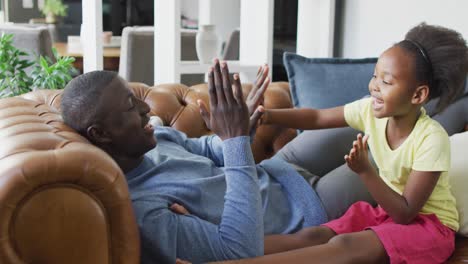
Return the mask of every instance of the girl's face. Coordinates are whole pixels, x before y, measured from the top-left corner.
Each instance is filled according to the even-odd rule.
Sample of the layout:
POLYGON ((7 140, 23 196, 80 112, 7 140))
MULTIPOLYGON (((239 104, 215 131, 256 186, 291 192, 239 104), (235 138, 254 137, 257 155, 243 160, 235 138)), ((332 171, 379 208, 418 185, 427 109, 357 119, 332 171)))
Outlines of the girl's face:
POLYGON ((405 50, 398 46, 393 46, 384 52, 379 58, 372 78, 369 83, 369 90, 372 97, 372 106, 375 117, 379 118, 388 117, 397 117, 406 115, 414 106, 411 101, 417 85, 414 69, 414 64, 413 57, 405 50))

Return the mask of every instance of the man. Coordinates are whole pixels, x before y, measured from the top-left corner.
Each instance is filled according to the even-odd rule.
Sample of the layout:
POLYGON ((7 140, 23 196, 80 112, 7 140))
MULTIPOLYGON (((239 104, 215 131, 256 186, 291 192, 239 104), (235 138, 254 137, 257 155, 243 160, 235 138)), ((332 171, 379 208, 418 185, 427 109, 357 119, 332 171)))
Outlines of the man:
MULTIPOLYGON (((150 109, 147 104, 135 97, 128 88, 126 82, 113 73, 100 71, 85 74, 74 79, 67 86, 62 96, 62 114, 65 122, 109 154, 117 163, 126 175, 142 242, 142 263, 173 263, 177 257, 194 263, 251 257, 262 255, 264 251, 263 234, 292 233, 306 226, 317 225, 326 221, 333 206, 321 201, 317 193, 330 193, 327 186, 316 192, 298 172, 307 177, 312 175, 302 169, 293 167, 280 157, 267 160, 255 165, 250 147, 250 131, 254 131, 260 112, 255 110, 262 100, 264 91, 268 85, 268 68, 264 67, 256 83, 253 95, 249 95, 246 104, 243 99, 239 77, 234 75, 234 93, 232 88, 227 65, 216 60, 208 75, 208 82, 210 98, 210 114, 205 105, 199 102, 201 114, 207 125, 216 135, 190 139, 180 132, 168 127, 153 127, 148 125, 150 109), (171 210, 180 211, 183 205, 191 214, 179 214, 171 210)), ((350 201, 342 202, 344 207, 367 195, 355 182, 357 178, 344 176, 345 188, 352 188, 357 194, 350 201)), ((337 189, 337 193, 332 193, 339 198, 344 191, 337 189)))

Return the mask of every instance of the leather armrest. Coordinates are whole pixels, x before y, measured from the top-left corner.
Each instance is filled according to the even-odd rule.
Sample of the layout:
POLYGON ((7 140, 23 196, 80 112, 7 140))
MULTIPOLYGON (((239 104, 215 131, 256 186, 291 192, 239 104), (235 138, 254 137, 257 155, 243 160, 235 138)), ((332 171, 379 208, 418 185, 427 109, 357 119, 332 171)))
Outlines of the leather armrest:
POLYGON ((47 105, 21 98, 0 99, 0 179, 0 263, 138 263, 140 250, 138 232, 124 176, 117 164, 103 151, 93 146, 85 139, 63 124, 60 114, 47 105))

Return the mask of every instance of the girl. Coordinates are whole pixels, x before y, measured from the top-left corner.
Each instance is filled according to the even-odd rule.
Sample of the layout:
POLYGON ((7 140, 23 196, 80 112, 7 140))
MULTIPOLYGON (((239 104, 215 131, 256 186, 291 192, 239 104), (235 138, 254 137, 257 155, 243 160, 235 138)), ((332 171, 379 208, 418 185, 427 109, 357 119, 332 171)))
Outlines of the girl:
POLYGON ((358 134, 349 153, 344 158, 348 166, 358 174, 378 204, 375 208, 364 202, 358 202, 352 205, 342 217, 318 227, 307 228, 291 235, 278 235, 267 237, 265 241, 265 255, 295 249, 291 251, 244 261, 247 263, 443 263, 454 251, 454 236, 458 228, 458 216, 446 173, 450 165, 449 137, 442 126, 427 115, 423 105, 430 99, 439 97, 438 110, 442 110, 461 94, 468 69, 468 49, 465 41, 460 34, 452 30, 423 23, 408 31, 404 40, 391 47, 380 56, 369 84, 370 97, 339 107, 324 110, 306 109, 264 110, 263 122, 278 124, 300 129, 314 129, 350 126, 364 132, 365 136, 358 134), (378 172, 370 163, 368 157, 368 146, 378 168, 378 172))

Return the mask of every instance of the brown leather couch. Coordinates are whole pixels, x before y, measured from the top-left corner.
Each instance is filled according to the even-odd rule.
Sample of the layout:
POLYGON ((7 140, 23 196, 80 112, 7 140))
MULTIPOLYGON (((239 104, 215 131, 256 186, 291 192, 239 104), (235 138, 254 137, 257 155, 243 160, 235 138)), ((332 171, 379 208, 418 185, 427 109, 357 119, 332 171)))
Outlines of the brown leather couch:
MULTIPOLYGON (((105 153, 92 145, 84 138, 63 124, 60 114, 60 91, 40 90, 16 98, 0 99, 0 263, 138 263, 140 250, 138 229, 135 220, 124 175, 114 161, 105 153)), ((207 87, 203 84, 189 87, 177 84, 161 85, 154 87, 133 83, 131 87, 136 95, 151 106, 151 115, 157 115, 163 119, 165 125, 171 126, 185 132, 192 138, 211 133, 206 128, 199 114, 196 100, 201 99, 208 103, 207 87)), ((272 156, 279 149, 295 137, 295 130, 282 128, 275 126, 260 126, 253 144, 254 156, 257 162, 272 156)), ((283 108, 292 106, 288 83, 272 83, 266 92, 265 103, 266 108, 283 108)), ((458 239, 457 250, 449 263, 468 263, 468 239, 458 239)), ((243 92, 247 93, 252 87, 245 84, 243 92)))

